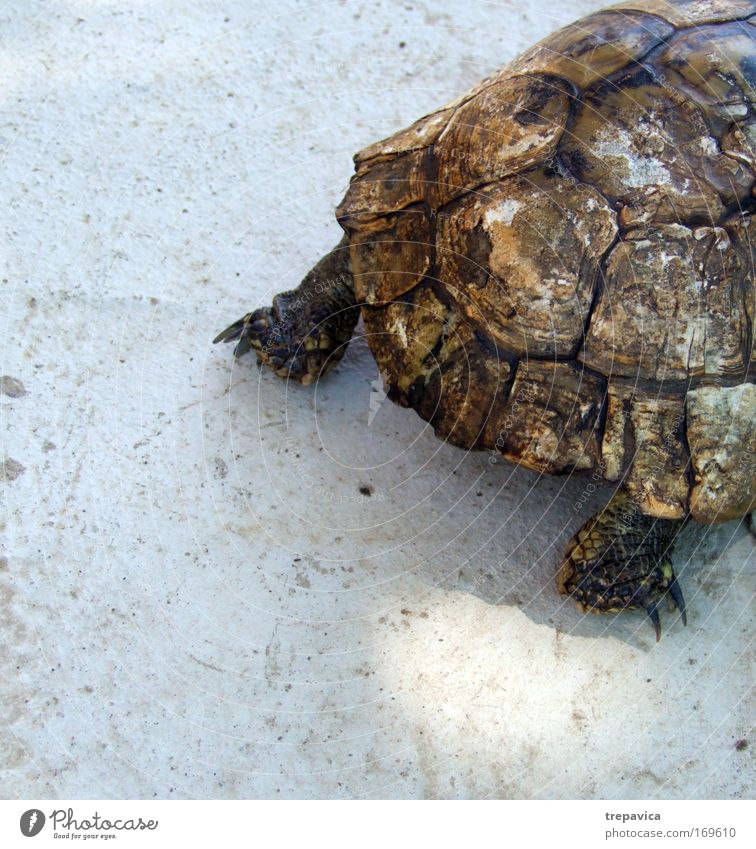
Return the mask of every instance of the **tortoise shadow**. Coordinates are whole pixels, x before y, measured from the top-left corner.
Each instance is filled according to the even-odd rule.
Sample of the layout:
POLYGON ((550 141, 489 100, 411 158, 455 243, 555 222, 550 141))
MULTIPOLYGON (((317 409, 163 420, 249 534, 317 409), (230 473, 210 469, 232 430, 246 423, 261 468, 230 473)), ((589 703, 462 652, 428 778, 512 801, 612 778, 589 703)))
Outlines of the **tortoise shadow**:
MULTIPOLYGON (((395 581, 414 579, 427 587, 429 596, 439 589, 472 595, 491 607, 516 607, 533 622, 569 636, 617 639, 638 650, 649 651, 656 646, 654 631, 643 611, 601 616, 582 613, 571 599, 558 593, 555 578, 568 542, 585 521, 605 505, 615 490, 593 474, 543 475, 511 464, 490 451, 465 451, 436 439, 431 427, 410 410, 393 405, 381 391, 381 381, 365 340, 358 337, 334 372, 314 387, 289 386, 264 369, 253 378, 275 418, 288 420, 284 446, 298 445, 300 455, 320 463, 311 475, 329 482, 331 490, 314 499, 312 490, 291 494, 294 516, 305 513, 319 499, 321 513, 328 494, 331 503, 346 490, 349 506, 311 517, 351 525, 351 541, 362 586, 384 584, 391 573, 395 581), (372 493, 374 497, 354 500, 358 491, 372 493), (367 528, 369 542, 358 528, 367 528)), ((688 638, 716 605, 733 577, 722 552, 749 532, 744 521, 712 526, 688 524, 680 533, 672 556, 688 607, 688 638)), ((675 633, 683 629, 678 612, 662 613, 662 633, 675 633)), ((341 544, 330 551, 333 558, 341 558, 347 550, 341 544)), ((277 434, 271 444, 280 450, 283 434, 277 434)), ((247 446, 253 442, 251 432, 239 440, 247 446)), ((245 383, 257 372, 241 371, 245 383)), ((259 468, 259 462, 249 459, 249 468, 259 468)), ((302 474, 298 464, 290 474, 302 474)), ((293 523, 289 532, 299 533, 293 523)))
MULTIPOLYGON (((401 453, 403 467, 423 471, 424 490, 408 493, 396 484, 397 468, 390 463, 372 473, 372 485, 390 494, 398 514, 406 511, 406 538, 412 540, 412 546, 400 545, 395 557, 407 556, 407 567, 429 587, 471 594, 490 606, 516 606, 533 622, 575 636, 618 639, 639 650, 651 650, 657 643, 644 611, 599 616, 581 612, 570 598, 558 594, 555 579, 568 541, 589 517, 603 508, 615 489, 590 472, 551 477, 519 467, 488 451, 468 452, 437 440, 430 427, 410 411, 386 402, 370 412, 370 426, 365 428, 364 440, 388 443, 401 453)), ((680 531, 672 557, 688 606, 688 631, 718 600, 715 576, 724 550, 748 533, 744 520, 710 527, 690 522, 680 531)), ((365 391, 367 381, 375 392, 377 370, 364 340, 357 341, 328 384, 328 403, 341 409, 342 420, 361 427, 365 403, 375 404, 365 391)), ((683 628, 678 612, 662 613, 662 631, 667 633, 683 628)), ((395 529, 387 528, 387 542, 395 543, 395 529)))
MULTIPOLYGON (((558 594, 555 578, 569 540, 589 517, 602 508, 614 493, 611 485, 591 480, 590 475, 574 475, 570 478, 547 478, 518 467, 510 474, 507 486, 494 497, 490 514, 480 520, 479 532, 495 534, 497 555, 502 549, 509 552, 501 564, 486 562, 469 563, 459 569, 451 585, 460 591, 472 594, 487 604, 516 606, 534 623, 549 626, 559 633, 591 638, 615 638, 638 650, 649 651, 656 646, 654 631, 644 611, 634 611, 611 615, 584 614, 570 598, 558 594), (496 513, 507 517, 500 530, 496 529, 496 513), (590 498, 581 501, 590 485, 590 498)), ((732 577, 722 562, 723 554, 749 533, 744 521, 733 521, 714 526, 688 522, 678 534, 672 553, 673 563, 687 602, 688 631, 692 632, 722 598, 732 577)), ((679 612, 670 607, 669 611, 660 607, 663 634, 677 632, 684 628, 679 612)), ((473 459, 468 462, 474 468, 477 460, 473 459)))

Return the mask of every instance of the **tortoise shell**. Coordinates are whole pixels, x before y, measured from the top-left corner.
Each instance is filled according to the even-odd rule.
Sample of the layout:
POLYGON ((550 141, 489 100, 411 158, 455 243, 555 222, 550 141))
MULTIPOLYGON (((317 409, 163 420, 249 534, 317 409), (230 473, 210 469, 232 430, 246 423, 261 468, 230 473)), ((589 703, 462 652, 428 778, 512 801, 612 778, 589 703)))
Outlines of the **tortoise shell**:
POLYGON ((489 449, 537 471, 555 474, 591 469, 610 481, 622 481, 646 515, 717 522, 744 515, 756 502, 756 398, 753 333, 756 293, 754 269, 756 150, 756 3, 751 0, 633 0, 585 18, 550 36, 459 99, 355 155, 356 172, 336 215, 349 237, 356 292, 370 345, 393 400, 415 409, 442 438, 467 449, 489 449))

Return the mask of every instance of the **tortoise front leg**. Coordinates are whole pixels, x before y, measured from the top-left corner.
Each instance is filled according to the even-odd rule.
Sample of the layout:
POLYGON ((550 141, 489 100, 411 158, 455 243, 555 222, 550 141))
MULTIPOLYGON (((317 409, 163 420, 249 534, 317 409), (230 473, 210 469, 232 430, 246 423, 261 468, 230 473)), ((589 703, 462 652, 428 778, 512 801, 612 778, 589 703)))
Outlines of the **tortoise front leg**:
POLYGON ((279 376, 308 384, 327 373, 343 356, 359 316, 355 301, 347 236, 337 246, 317 263, 296 289, 275 295, 272 306, 251 311, 214 338, 214 343, 237 341, 233 354, 238 358, 251 349, 255 350, 259 360, 269 366, 279 376))
POLYGON ((680 611, 682 622, 686 624, 685 602, 670 561, 670 550, 684 521, 654 519, 641 513, 630 496, 621 490, 610 501, 606 507, 583 526, 569 544, 557 578, 558 590, 564 594, 570 594, 584 611, 603 613, 645 608, 652 621, 658 642, 661 632, 657 603, 667 595, 680 611))

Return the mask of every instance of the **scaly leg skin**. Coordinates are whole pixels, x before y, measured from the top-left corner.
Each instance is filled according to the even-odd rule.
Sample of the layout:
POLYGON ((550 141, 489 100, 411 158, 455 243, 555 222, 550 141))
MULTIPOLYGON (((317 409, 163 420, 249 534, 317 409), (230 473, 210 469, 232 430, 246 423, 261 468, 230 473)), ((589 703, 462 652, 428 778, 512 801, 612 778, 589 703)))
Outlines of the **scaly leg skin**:
POLYGON ((570 594, 585 612, 618 612, 624 610, 645 609, 653 624, 658 642, 661 632, 657 603, 666 596, 679 609, 682 620, 686 625, 685 602, 671 564, 669 551, 684 521, 654 519, 641 513, 630 496, 621 490, 611 500, 604 510, 588 521, 570 542, 557 578, 558 590, 564 594, 570 594))
POLYGON ((277 375, 307 385, 327 373, 343 356, 359 316, 359 309, 355 302, 347 236, 307 274, 297 289, 275 295, 272 305, 248 313, 217 336, 213 342, 237 341, 233 354, 238 358, 251 349, 255 350, 258 359, 274 370, 277 375))

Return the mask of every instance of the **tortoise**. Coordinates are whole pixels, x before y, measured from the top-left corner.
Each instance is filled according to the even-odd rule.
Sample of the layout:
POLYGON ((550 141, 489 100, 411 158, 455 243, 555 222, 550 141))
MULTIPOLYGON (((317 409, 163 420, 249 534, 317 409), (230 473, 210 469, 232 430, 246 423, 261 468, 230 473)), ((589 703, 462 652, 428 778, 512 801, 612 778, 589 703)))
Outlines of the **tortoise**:
POLYGON ((237 357, 251 350, 279 376, 307 385, 326 374, 342 358, 359 317, 392 401, 415 410, 441 438, 467 450, 480 448, 544 474, 590 473, 616 487, 606 507, 586 522, 569 544, 557 578, 557 589, 593 613, 645 608, 660 639, 659 601, 663 598, 685 623, 685 603, 669 554, 676 535, 689 519, 710 524, 747 516, 756 506, 756 361, 754 352, 756 200, 756 0, 627 0, 555 32, 460 98, 354 155, 355 172, 335 215, 345 235, 294 290, 276 295, 271 306, 253 310, 214 339, 234 342, 237 357))

